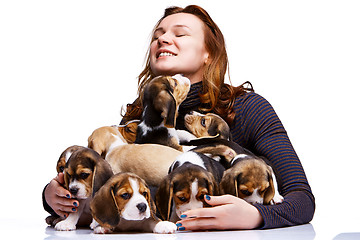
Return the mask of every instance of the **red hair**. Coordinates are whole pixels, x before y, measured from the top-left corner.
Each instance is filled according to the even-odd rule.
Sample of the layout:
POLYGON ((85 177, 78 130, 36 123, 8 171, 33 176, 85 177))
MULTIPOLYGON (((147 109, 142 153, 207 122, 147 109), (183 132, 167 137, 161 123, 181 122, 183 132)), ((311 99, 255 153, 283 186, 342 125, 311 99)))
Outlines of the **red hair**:
MULTIPOLYGON (((223 35, 219 28, 204 9, 195 5, 190 5, 184 8, 176 7, 172 7, 165 9, 164 15, 157 23, 154 29, 156 29, 163 19, 170 15, 180 13, 186 13, 194 15, 200 19, 204 23, 205 47, 209 54, 209 59, 204 69, 202 84, 203 86, 202 91, 199 95, 202 106, 199 110, 205 112, 209 112, 211 111, 221 116, 226 121, 231 124, 235 116, 233 109, 234 102, 236 97, 248 91, 253 91, 251 84, 250 83, 250 88, 246 88, 244 83, 238 87, 234 87, 224 83, 225 74, 228 68, 228 59, 223 35)), ((149 51, 148 54, 145 67, 138 77, 138 92, 139 96, 133 104, 128 104, 126 112, 123 121, 140 118, 142 111, 142 103, 141 98, 145 85, 156 75, 151 71, 149 51)))

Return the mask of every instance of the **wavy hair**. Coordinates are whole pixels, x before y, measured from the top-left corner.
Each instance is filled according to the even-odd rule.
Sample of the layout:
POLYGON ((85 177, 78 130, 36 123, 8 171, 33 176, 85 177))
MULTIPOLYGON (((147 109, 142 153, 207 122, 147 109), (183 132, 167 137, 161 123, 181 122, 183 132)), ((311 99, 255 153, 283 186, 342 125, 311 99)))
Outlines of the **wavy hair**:
MULTIPOLYGON (((153 32, 159 25, 163 19, 170 15, 180 13, 186 13, 194 15, 200 19, 204 23, 205 47, 209 54, 209 59, 205 66, 202 81, 203 88, 199 95, 202 107, 199 110, 203 112, 213 112, 219 115, 230 124, 233 122, 235 115, 233 108, 234 102, 236 97, 248 91, 254 91, 250 83, 250 87, 246 87, 245 83, 237 87, 224 83, 225 74, 228 69, 228 59, 223 35, 216 23, 211 18, 209 14, 201 7, 194 5, 190 5, 184 8, 178 7, 170 7, 166 9, 162 17, 155 26, 153 32)), ((150 55, 148 50, 145 67, 138 77, 138 97, 133 104, 128 104, 123 120, 124 121, 140 118, 142 111, 142 97, 145 86, 155 75, 152 71, 150 65, 150 55)))

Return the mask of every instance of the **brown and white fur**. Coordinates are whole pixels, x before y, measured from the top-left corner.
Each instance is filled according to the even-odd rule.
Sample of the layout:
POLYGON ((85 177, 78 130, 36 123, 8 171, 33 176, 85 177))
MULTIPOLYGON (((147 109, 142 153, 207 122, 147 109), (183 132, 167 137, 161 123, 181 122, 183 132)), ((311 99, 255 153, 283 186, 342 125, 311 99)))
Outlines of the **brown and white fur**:
POLYGON ((282 202, 283 198, 277 190, 277 185, 276 178, 272 169, 265 161, 259 158, 245 158, 245 156, 238 156, 233 166, 229 169, 225 171, 223 178, 220 184, 221 194, 230 194, 239 197, 252 204, 274 205, 282 202), (244 159, 238 159, 243 157, 244 159))
POLYGON ((90 214, 90 210, 89 205, 93 195, 113 174, 110 165, 97 153, 91 149, 83 147, 73 152, 66 163, 64 171, 64 186, 71 194, 71 196, 79 201, 79 206, 77 212, 70 213, 67 218, 55 224, 55 230, 65 231, 75 230, 79 219, 84 214, 90 214))
POLYGON ((174 148, 182 152, 182 146, 179 144, 180 140, 176 130, 175 131, 176 120, 178 113, 178 107, 186 98, 190 88, 190 80, 182 75, 178 74, 174 76, 158 76, 151 80, 145 87, 143 95, 143 113, 141 118, 141 122, 138 127, 137 136, 135 143, 143 144, 144 143, 152 143, 166 145, 174 148))
POLYGON ((184 119, 185 127, 194 135, 198 138, 203 137, 217 137, 217 138, 230 140, 231 136, 230 129, 226 121, 216 114, 212 113, 203 114, 193 111, 185 115, 184 119))
POLYGON ((177 159, 172 165, 169 170, 169 174, 162 182, 156 194, 156 204, 158 211, 163 219, 175 222, 180 219, 181 214, 188 210, 206 206, 204 199, 205 195, 219 195, 219 185, 224 169, 221 164, 208 157, 203 154, 190 151, 182 154, 177 159))
POLYGON ((90 208, 93 216, 96 221, 93 223, 94 233, 108 233, 120 231, 135 231, 161 233, 174 233, 176 230, 176 225, 173 223, 165 221, 160 221, 155 215, 155 207, 153 202, 151 199, 150 191, 143 179, 132 173, 120 173, 113 176, 95 195, 91 202, 90 208))
POLYGON ((163 178, 167 175, 169 167, 182 152, 170 147, 156 144, 126 144, 116 128, 112 127, 102 127, 95 130, 88 139, 88 146, 96 151, 106 159, 110 164, 115 174, 121 172, 131 172, 136 174, 142 178, 151 186, 158 186, 163 178))
POLYGON ((219 162, 227 169, 224 173, 220 186, 221 194, 230 194, 242 198, 250 203, 271 204, 281 203, 283 198, 278 191, 278 187, 275 175, 270 165, 265 162, 264 158, 257 156, 247 149, 242 147, 236 143, 225 139, 213 138, 203 139, 196 139, 189 142, 191 144, 198 145, 191 151, 199 152, 216 159, 220 157, 219 162))

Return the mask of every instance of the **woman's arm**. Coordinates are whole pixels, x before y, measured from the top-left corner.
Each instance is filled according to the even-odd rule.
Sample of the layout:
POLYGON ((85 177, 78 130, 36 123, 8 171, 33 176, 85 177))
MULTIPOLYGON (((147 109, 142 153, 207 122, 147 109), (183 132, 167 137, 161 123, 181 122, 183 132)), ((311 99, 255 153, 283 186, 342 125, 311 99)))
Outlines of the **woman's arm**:
POLYGON ((275 206, 254 204, 262 216, 264 221, 262 228, 271 228, 296 225, 311 222, 315 209, 315 200, 305 174, 304 170, 298 157, 279 118, 270 104, 262 97, 254 93, 250 93, 238 99, 236 106, 237 118, 235 127, 232 130, 233 134, 233 138, 236 142, 254 152, 256 155, 263 156, 268 159, 275 173, 279 187, 280 194, 284 197, 284 202, 275 206))

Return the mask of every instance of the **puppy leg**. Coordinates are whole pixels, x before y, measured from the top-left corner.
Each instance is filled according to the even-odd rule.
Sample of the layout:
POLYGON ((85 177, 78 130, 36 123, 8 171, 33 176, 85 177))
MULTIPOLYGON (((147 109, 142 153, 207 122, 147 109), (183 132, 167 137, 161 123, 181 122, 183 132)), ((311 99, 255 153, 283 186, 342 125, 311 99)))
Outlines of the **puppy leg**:
POLYGON ((270 203, 272 205, 279 204, 283 202, 284 198, 285 197, 281 196, 278 190, 278 186, 275 175, 274 174, 273 172, 272 175, 274 185, 275 193, 275 194, 273 198, 270 203))
POLYGON ((74 213, 70 213, 68 217, 64 220, 60 222, 59 222, 55 225, 55 229, 59 231, 69 231, 74 230, 76 229, 76 225, 79 219, 81 214, 78 212, 74 213))
POLYGON ((95 234, 105 234, 112 233, 112 230, 109 229, 101 226, 99 225, 97 226, 93 229, 95 234))
POLYGON ((157 223, 153 229, 154 234, 155 233, 164 234, 171 234, 176 232, 177 228, 175 224, 171 222, 167 221, 161 221, 157 223))

